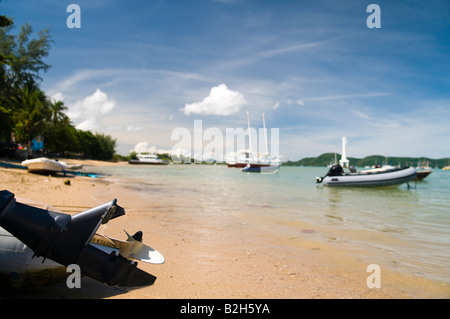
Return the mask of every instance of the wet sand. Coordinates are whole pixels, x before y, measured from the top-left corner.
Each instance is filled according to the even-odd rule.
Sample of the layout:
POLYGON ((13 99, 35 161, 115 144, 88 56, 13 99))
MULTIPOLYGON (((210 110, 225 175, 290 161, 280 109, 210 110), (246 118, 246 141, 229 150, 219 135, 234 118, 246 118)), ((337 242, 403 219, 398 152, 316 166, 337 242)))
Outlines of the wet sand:
MULTIPOLYGON (((194 201, 183 194, 169 193, 159 191, 144 193, 136 192, 107 178, 73 177, 55 177, 32 174, 20 169, 0 168, 0 189, 6 189, 15 194, 17 201, 37 205, 49 205, 58 211, 72 214, 117 199, 119 205, 125 208, 126 214, 100 227, 99 232, 120 239, 126 240, 122 227, 131 233, 141 230, 144 234, 144 242, 162 253, 167 261, 163 265, 152 265, 139 262, 138 267, 156 276, 155 285, 135 289, 110 287, 87 277, 82 278, 80 289, 70 289, 63 283, 11 293, 8 297, 16 298, 108 298, 131 299, 193 299, 202 298, 235 299, 279 299, 330 298, 334 299, 423 298, 449 298, 450 293, 448 285, 427 280, 421 277, 405 275, 385 268, 381 265, 381 288, 369 288, 366 281, 370 274, 366 270, 371 261, 365 260, 353 251, 339 250, 315 239, 307 224, 295 239, 273 232, 263 218, 253 218, 249 215, 247 220, 233 223, 232 216, 223 216, 228 221, 209 219, 194 213, 198 208, 194 201), (70 180, 70 185, 65 185, 64 180, 70 180)), ((125 163, 107 163, 91 161, 83 163, 91 165, 128 165, 125 163)))

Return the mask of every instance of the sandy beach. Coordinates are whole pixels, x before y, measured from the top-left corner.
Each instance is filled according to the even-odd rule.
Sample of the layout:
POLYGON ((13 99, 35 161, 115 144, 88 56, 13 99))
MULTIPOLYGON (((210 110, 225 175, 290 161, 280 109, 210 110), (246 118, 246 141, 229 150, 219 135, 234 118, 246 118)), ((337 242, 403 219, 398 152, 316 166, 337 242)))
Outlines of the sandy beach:
MULTIPOLYGON (((32 174, 20 169, 0 168, 0 189, 14 193, 17 201, 37 205, 46 205, 58 211, 72 214, 117 199, 119 205, 125 208, 126 215, 111 221, 99 229, 99 233, 126 240, 122 227, 131 233, 141 230, 144 234, 144 242, 162 253, 167 261, 161 265, 151 265, 140 262, 138 267, 156 276, 155 285, 135 289, 110 287, 87 277, 82 278, 81 289, 70 289, 63 283, 10 293, 7 297, 28 298, 101 298, 144 299, 213 298, 226 299, 230 298, 255 299, 263 298, 274 299, 334 298, 354 299, 379 298, 449 298, 448 285, 383 269, 381 288, 369 288, 366 282, 370 274, 366 270, 369 262, 353 252, 332 248, 323 243, 307 238, 309 230, 305 224, 300 238, 291 238, 273 233, 263 218, 235 224, 203 219, 198 215, 190 213, 182 194, 157 192, 137 193, 108 178, 72 177, 55 177, 32 174), (70 180, 70 185, 65 185, 64 180, 70 180)), ((66 161, 70 163, 83 163, 89 165, 129 165, 126 163, 107 163, 91 161, 66 161)))

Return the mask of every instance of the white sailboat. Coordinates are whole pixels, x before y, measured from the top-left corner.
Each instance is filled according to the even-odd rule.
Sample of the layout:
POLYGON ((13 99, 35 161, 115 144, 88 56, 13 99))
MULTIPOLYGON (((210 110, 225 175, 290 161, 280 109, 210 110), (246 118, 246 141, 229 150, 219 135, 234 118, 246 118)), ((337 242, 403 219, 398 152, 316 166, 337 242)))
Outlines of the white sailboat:
POLYGON ((264 113, 262 113, 263 121, 263 127, 265 147, 265 152, 263 153, 258 152, 256 159, 253 157, 252 146, 252 141, 250 125, 249 117, 249 113, 247 111, 247 116, 249 140, 249 153, 250 155, 249 160, 246 164, 244 168, 242 168, 242 172, 249 172, 272 173, 276 173, 281 165, 279 158, 271 159, 268 152, 267 135, 267 130, 265 124, 265 120, 264 113))

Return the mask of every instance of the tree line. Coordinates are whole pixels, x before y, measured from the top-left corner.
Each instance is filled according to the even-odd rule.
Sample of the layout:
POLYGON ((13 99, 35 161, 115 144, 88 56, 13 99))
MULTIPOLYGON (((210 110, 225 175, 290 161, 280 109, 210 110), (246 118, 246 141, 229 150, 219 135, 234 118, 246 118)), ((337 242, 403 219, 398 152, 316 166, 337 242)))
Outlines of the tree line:
MULTIPOLYGON (((450 158, 433 159, 425 157, 388 157, 380 155, 374 155, 361 158, 348 157, 351 166, 363 167, 375 165, 384 165, 386 164, 394 166, 410 166, 415 167, 424 165, 428 165, 433 168, 441 168, 450 164, 450 158)), ((307 157, 297 161, 288 161, 282 164, 288 166, 317 166, 322 167, 338 162, 342 155, 334 153, 325 153, 315 157, 307 157)))
POLYGON ((57 156, 75 156, 92 159, 107 160, 112 159, 115 152, 116 140, 105 134, 76 129, 65 112, 67 108, 62 101, 56 101, 47 96, 38 85, 43 81, 39 74, 48 70, 50 66, 43 61, 49 55, 51 40, 48 29, 41 30, 36 38, 32 39, 32 27, 28 24, 22 25, 17 35, 12 35, 11 31, 14 27, 13 19, 0 15, 0 140, 10 145, 17 143, 23 144, 28 149, 28 156, 32 156, 31 149, 32 141, 38 137, 44 141, 42 153, 57 156))

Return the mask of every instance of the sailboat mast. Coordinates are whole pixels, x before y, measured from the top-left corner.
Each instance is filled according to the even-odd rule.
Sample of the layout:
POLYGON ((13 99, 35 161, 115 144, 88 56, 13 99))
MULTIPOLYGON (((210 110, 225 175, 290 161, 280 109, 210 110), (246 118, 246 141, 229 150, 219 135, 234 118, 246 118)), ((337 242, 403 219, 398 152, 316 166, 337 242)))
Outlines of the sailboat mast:
POLYGON ((249 144, 249 154, 252 154, 252 141, 250 125, 249 117, 249 113, 247 110, 247 116, 248 128, 249 144))
POLYGON ((267 135, 267 131, 265 123, 265 119, 264 112, 262 113, 263 121, 263 129, 265 141, 265 154, 268 155, 268 146, 267 135))

